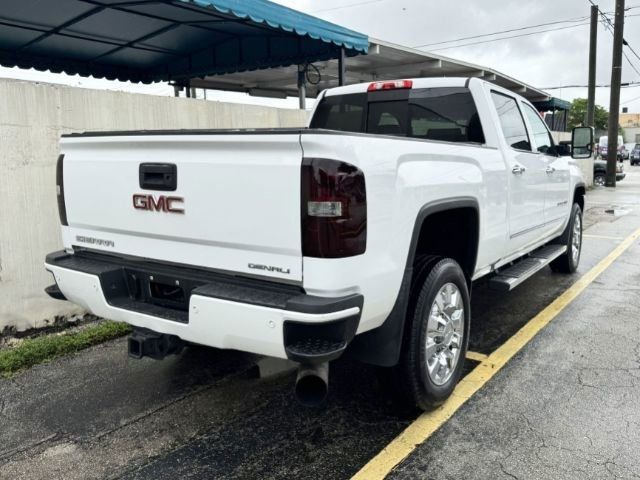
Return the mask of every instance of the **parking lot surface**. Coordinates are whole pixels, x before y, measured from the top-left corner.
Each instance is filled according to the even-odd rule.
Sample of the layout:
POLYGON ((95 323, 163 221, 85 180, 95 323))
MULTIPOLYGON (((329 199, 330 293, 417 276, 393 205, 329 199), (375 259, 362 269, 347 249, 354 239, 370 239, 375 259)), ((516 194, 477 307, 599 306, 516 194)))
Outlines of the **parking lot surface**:
MULTIPOLYGON (((260 379, 257 373, 257 356, 194 347, 162 361, 128 359, 123 338, 32 369, 10 379, 0 379, 0 478, 63 479, 288 478, 350 478, 417 418, 420 412, 399 407, 378 383, 374 369, 345 358, 331 364, 331 397, 325 410, 309 410, 298 406, 292 395, 293 371, 260 379)), ((635 241, 542 331, 447 421, 397 465, 389 465, 389 478, 635 478, 640 476, 640 319, 640 243, 635 241)), ((587 194, 585 242, 580 269, 574 276, 557 275, 546 269, 509 294, 490 291, 481 283, 474 286, 471 352, 490 354, 640 227, 640 168, 626 166, 629 175, 615 190, 600 188, 587 194)), ((472 370, 478 361, 468 360, 467 372, 472 370)))

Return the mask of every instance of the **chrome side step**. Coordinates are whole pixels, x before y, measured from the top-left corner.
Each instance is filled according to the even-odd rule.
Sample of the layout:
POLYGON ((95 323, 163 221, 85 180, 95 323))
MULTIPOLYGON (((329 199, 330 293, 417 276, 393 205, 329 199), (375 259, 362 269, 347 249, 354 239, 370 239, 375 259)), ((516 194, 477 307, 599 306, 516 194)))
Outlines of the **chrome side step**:
POLYGON ((489 279, 489 288, 501 291, 510 291, 523 282, 548 265, 554 260, 566 252, 566 245, 548 245, 533 252, 528 256, 519 261, 512 266, 499 271, 496 275, 489 279))

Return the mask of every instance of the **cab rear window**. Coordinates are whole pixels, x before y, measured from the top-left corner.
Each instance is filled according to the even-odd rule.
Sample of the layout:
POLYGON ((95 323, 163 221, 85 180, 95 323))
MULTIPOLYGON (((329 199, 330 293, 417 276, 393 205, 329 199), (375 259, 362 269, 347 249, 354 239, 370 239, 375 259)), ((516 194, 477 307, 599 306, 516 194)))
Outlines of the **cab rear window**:
POLYGON ((366 93, 325 97, 318 107, 310 127, 350 132, 366 133, 445 141, 483 144, 485 140, 482 127, 472 95, 467 88, 457 87, 441 87, 426 89, 413 89, 408 94, 408 98, 398 99, 396 95, 390 95, 387 102, 378 92, 373 96, 366 93))

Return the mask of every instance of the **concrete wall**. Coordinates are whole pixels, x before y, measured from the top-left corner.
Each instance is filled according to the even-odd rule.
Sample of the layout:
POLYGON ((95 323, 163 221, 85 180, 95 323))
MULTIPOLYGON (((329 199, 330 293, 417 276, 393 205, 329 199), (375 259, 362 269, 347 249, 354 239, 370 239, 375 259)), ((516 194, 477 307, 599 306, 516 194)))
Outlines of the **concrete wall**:
POLYGON ((640 143, 640 127, 636 126, 631 127, 624 127, 624 139, 625 143, 640 143))
POLYGON ((0 332, 9 325, 19 330, 43 325, 57 316, 77 313, 70 304, 49 299, 43 292, 43 288, 52 283, 51 276, 42 268, 46 253, 61 248, 55 189, 55 165, 58 154, 58 138, 64 133, 92 130, 215 128, 297 127, 305 125, 307 112, 246 105, 85 89, 0 79, 0 332))

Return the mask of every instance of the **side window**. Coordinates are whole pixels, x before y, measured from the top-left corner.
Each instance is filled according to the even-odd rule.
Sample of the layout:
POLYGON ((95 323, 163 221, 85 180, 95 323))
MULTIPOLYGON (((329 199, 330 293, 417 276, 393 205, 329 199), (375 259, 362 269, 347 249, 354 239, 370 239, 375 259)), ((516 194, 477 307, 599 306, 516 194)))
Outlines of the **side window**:
POLYGON ((534 139, 538 152, 545 154, 549 154, 552 149, 553 141, 547 129, 545 124, 539 114, 529 104, 523 103, 524 107, 524 112, 531 126, 534 139))
POLYGON ((364 132, 364 114, 366 106, 366 94, 351 94, 325 97, 318 107, 315 113, 310 126, 312 128, 317 128, 359 133, 364 132))
POLYGON ((470 142, 484 144, 485 140, 482 127, 473 97, 468 89, 460 87, 421 89, 412 91, 409 100, 409 137, 458 142, 470 142))
POLYGON ((531 146, 522 115, 514 98, 495 92, 490 92, 500 120, 502 131, 507 142, 514 149, 531 151, 531 146))

